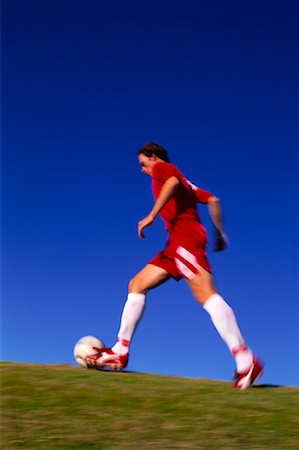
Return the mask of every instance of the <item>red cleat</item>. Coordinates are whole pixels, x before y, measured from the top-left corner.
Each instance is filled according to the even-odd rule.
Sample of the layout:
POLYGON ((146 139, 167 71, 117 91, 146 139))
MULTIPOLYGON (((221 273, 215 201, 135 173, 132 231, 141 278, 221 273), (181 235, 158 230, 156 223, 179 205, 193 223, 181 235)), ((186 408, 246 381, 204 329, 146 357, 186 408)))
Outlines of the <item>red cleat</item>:
POLYGON ((112 349, 108 348, 102 348, 92 347, 98 352, 95 354, 89 355, 85 358, 88 368, 95 368, 102 369, 107 368, 115 370, 122 370, 127 366, 129 357, 128 353, 121 355, 114 353, 112 349))
POLYGON ((254 356, 253 361, 250 367, 247 371, 238 373, 236 370, 235 375, 234 379, 235 379, 234 387, 241 390, 251 387, 258 379, 262 376, 264 368, 264 364, 260 361, 254 356))

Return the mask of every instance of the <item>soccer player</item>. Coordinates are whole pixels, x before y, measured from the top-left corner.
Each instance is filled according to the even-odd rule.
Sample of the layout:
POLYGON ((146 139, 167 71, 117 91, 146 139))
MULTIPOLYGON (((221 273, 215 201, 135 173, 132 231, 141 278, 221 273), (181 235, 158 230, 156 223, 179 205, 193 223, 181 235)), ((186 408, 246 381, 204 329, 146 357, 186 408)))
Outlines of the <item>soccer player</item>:
POLYGON ((144 238, 144 230, 152 224, 160 214, 165 224, 166 229, 169 234, 166 247, 160 252, 138 273, 130 280, 128 296, 123 310, 117 343, 111 348, 97 349, 97 353, 87 357, 88 367, 122 369, 127 366, 131 341, 145 308, 147 292, 165 282, 171 277, 178 281, 184 278, 190 287, 196 300, 200 303, 210 316, 213 323, 221 337, 227 345, 236 362, 235 382, 234 386, 239 389, 249 388, 261 375, 263 370, 263 365, 252 352, 245 342, 239 329, 235 315, 232 309, 217 291, 213 279, 212 271, 206 255, 207 235, 198 215, 196 203, 200 202, 208 205, 209 213, 217 231, 216 235, 215 250, 220 251, 227 247, 228 243, 223 226, 221 207, 219 199, 209 192, 199 188, 188 181, 176 166, 170 163, 167 152, 164 148, 155 143, 147 143, 138 152, 138 157, 143 173, 151 177, 152 181, 152 189, 155 202, 153 207, 149 214, 138 223, 138 234, 140 238, 144 238))

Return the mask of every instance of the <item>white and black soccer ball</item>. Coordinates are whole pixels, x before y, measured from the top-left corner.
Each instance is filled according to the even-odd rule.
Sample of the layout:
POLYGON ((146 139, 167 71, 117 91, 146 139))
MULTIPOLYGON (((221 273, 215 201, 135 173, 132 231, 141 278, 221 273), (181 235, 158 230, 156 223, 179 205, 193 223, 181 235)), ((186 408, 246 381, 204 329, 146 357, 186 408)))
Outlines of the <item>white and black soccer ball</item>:
POLYGON ((93 336, 85 336, 81 338, 80 338, 76 344, 73 351, 74 355, 74 357, 76 361, 80 367, 87 368, 87 364, 85 358, 89 355, 96 354, 97 352, 93 347, 101 348, 105 347, 104 343, 100 340, 97 338, 93 336))

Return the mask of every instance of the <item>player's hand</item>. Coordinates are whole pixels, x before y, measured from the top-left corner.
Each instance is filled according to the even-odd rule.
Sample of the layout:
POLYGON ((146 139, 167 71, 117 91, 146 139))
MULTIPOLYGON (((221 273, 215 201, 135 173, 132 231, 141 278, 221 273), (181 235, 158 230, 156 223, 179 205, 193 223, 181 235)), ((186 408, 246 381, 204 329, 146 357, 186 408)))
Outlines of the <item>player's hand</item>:
POLYGON ((145 236, 143 232, 143 229, 151 225, 154 221, 154 220, 153 216, 149 215, 145 217, 145 218, 138 222, 138 236, 141 238, 145 238, 145 236))
POLYGON ((228 248, 229 246, 229 241, 225 233, 224 232, 220 232, 219 230, 215 228, 215 236, 214 251, 222 251, 228 248))

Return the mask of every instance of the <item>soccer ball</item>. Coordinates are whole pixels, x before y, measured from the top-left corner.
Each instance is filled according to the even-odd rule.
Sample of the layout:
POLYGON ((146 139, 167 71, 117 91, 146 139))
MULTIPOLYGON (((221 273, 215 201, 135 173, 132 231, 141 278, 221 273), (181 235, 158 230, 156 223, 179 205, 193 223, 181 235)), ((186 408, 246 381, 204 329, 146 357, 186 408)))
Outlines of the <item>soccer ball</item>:
POLYGON ((87 364, 85 358, 88 355, 96 354, 97 352, 93 347, 101 348, 105 347, 104 343, 100 340, 97 338, 93 336, 83 336, 76 344, 73 353, 74 353, 74 357, 76 361, 80 367, 87 368, 87 364))

